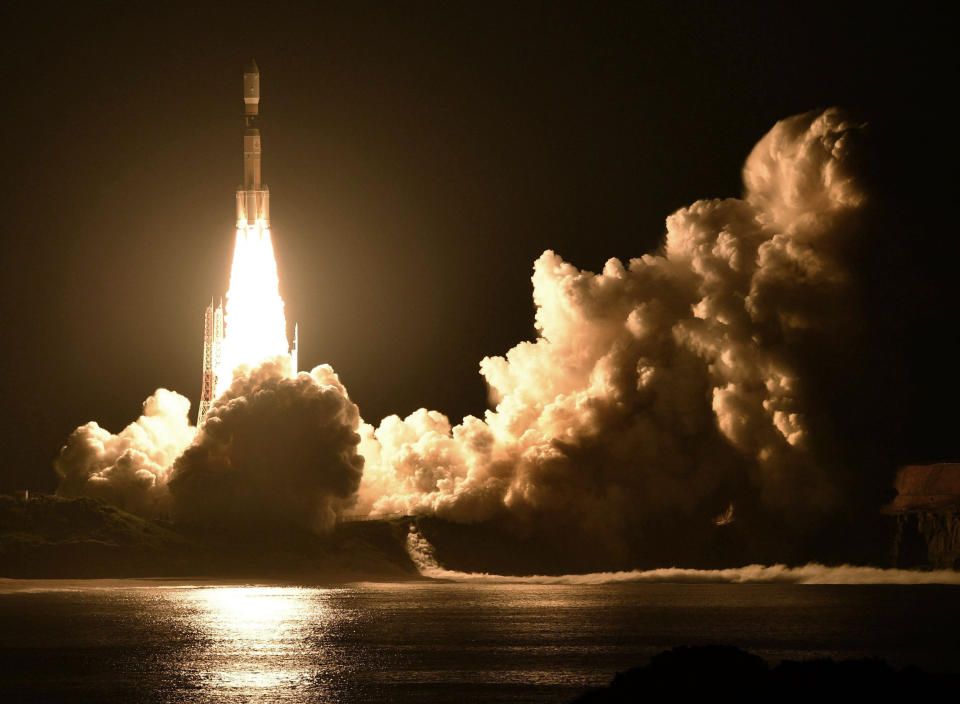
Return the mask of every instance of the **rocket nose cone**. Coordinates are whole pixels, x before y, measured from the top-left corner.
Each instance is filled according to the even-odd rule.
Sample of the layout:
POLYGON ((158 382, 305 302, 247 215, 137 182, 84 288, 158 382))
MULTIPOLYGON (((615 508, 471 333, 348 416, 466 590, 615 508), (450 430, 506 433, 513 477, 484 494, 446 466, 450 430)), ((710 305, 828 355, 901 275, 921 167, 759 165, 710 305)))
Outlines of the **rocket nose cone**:
POLYGON ((259 70, 255 60, 251 58, 249 62, 246 65, 244 72, 246 74, 258 74, 259 70))

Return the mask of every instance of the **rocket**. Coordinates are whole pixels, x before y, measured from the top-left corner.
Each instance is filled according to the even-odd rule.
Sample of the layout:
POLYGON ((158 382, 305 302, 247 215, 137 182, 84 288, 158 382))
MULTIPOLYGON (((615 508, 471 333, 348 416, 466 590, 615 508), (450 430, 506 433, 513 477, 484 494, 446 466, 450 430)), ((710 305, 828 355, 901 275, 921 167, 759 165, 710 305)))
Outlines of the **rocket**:
MULTIPOLYGON (((243 242, 265 243, 268 250, 259 252, 274 260, 269 231, 269 190, 261 181, 261 143, 259 126, 260 75, 256 63, 251 59, 243 73, 243 94, 245 127, 243 137, 243 183, 236 193, 237 247, 243 242)), ((197 427, 201 426, 216 397, 220 375, 224 374, 228 380, 232 371, 222 369, 226 341, 227 321, 222 298, 217 304, 212 300, 205 313, 202 387, 198 414, 197 427)), ((289 349, 292 370, 295 375, 298 369, 299 327, 295 325, 293 346, 289 349)), ((275 261, 272 266, 276 278, 275 261)))
POLYGON ((269 189, 261 182, 261 141, 259 127, 260 73, 256 63, 252 58, 243 71, 243 95, 245 128, 243 138, 243 165, 244 179, 243 184, 236 194, 237 222, 237 229, 253 227, 261 220, 265 226, 269 226, 269 189))

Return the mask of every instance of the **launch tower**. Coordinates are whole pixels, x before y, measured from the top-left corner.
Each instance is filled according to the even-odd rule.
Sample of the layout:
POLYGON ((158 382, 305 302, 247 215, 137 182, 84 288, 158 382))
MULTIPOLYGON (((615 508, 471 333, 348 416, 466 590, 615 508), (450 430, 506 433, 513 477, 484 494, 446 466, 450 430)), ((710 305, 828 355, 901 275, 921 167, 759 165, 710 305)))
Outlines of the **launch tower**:
POLYGON ((215 306, 212 300, 205 312, 204 323, 204 340, 202 386, 197 425, 202 423, 214 400, 218 377, 218 373, 222 360, 222 352, 224 333, 224 325, 223 304, 222 300, 215 306))

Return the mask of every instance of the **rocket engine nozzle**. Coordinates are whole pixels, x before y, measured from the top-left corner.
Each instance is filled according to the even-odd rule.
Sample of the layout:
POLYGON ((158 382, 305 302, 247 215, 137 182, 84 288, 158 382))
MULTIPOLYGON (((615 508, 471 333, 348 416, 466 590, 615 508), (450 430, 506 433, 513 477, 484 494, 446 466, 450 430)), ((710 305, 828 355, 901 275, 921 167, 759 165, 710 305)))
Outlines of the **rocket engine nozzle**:
POLYGON ((236 196, 237 228, 253 227, 258 220, 262 220, 265 224, 269 226, 269 189, 264 187, 258 190, 238 190, 236 196))

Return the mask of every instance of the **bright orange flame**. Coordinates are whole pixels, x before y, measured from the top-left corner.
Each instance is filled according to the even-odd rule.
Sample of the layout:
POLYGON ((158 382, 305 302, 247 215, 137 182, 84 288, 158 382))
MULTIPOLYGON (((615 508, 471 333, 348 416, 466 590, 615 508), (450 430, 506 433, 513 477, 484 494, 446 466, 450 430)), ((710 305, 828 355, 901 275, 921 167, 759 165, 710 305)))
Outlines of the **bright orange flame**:
POLYGON ((238 227, 229 287, 226 296, 225 319, 225 334, 220 367, 218 371, 215 395, 218 396, 230 386, 234 369, 241 365, 254 366, 268 359, 290 353, 286 329, 283 300, 279 294, 277 268, 269 228, 264 221, 258 220, 254 226, 238 227))

